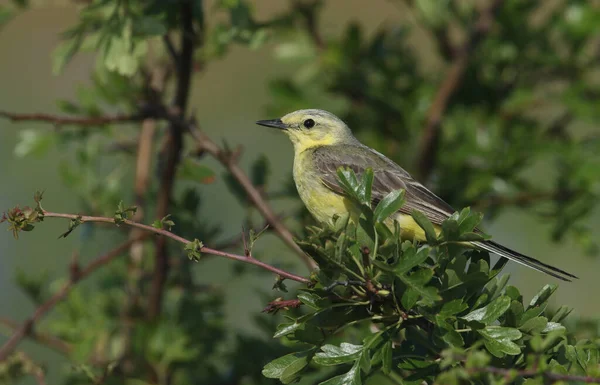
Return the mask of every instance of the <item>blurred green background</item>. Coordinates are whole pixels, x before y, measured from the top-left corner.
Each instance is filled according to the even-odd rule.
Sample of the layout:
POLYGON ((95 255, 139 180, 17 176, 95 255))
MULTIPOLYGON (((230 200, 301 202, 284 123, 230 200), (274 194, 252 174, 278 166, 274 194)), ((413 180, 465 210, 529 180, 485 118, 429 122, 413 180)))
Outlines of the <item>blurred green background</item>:
MULTIPOLYGON (((292 161, 292 147, 285 136, 255 125, 253 121, 275 117, 268 114, 267 107, 273 100, 267 89, 267 82, 298 70, 299 64, 274 60, 273 43, 255 50, 235 45, 224 58, 210 62, 204 72, 194 78, 190 105, 204 131, 218 143, 224 138, 232 147, 241 144, 244 150, 240 163, 245 168, 262 153, 271 161, 271 185, 289 183, 292 161)), ((77 20, 77 10, 69 1, 44 1, 14 18, 0 30, 0 109, 5 111, 59 113, 55 100, 73 98, 78 87, 87 84, 94 65, 93 54, 77 55, 61 75, 53 76, 51 54, 59 40, 59 33, 77 20)), ((15 284, 15 273, 20 270, 33 275, 47 273, 52 277, 66 276, 69 262, 74 252, 82 252, 81 259, 86 260, 106 248, 107 232, 99 231, 91 234, 81 231, 66 239, 57 239, 59 232, 56 226, 40 226, 34 234, 23 234, 18 242, 6 230, 0 233, 0 315, 22 320, 35 309, 15 284)), ((550 224, 521 210, 510 208, 486 225, 487 232, 510 247, 576 274, 581 279, 572 283, 561 283, 554 302, 574 307, 576 316, 599 317, 600 305, 596 296, 587 294, 600 290, 600 260, 588 256, 569 240, 554 244, 549 237, 550 224)), ((45 189, 44 206, 58 212, 77 212, 81 207, 75 194, 61 183, 58 172, 60 162, 72 160, 72 155, 51 148, 49 156, 18 157, 18 149, 27 141, 25 136, 29 128, 53 129, 51 125, 40 123, 13 123, 0 118, 0 209, 29 204, 36 189, 45 189)), ((196 266, 194 272, 206 283, 219 284, 224 290, 228 323, 232 328, 253 332, 256 326, 249 320, 263 308, 272 283, 271 276, 256 274, 244 275, 241 280, 235 273, 233 262, 214 258, 196 266)), ((373 35, 380 27, 400 23, 414 24, 414 16, 392 1, 372 0, 367 7, 362 0, 332 0, 326 2, 321 16, 322 32, 325 37, 335 37, 341 34, 347 22, 354 21, 363 26, 367 35, 373 35)), ((203 203, 203 215, 222 228, 224 240, 239 234, 246 211, 228 190, 221 176, 222 167, 212 160, 207 162, 218 171, 216 183, 200 186, 203 203)), ((510 262, 505 273, 510 273, 512 284, 518 286, 529 297, 551 278, 510 262)), ((269 233, 258 245, 256 252, 264 260, 294 263, 296 272, 306 272, 277 238, 269 233)), ((424 61, 426 72, 438 72, 440 65, 429 49, 418 49, 431 46, 432 38, 415 26, 416 32, 410 41, 424 61)), ((261 0, 253 3, 257 19, 267 19, 288 6, 279 0, 261 0)), ((273 204, 277 210, 285 213, 298 206, 298 200, 282 200, 273 204)), ((543 179, 551 165, 539 163, 531 173, 543 179)), ((600 213, 597 208, 589 220, 593 228, 600 228, 600 213)), ((325 105, 306 105, 305 108, 325 108, 336 103, 334 99, 324 101, 325 105)), ((51 368, 51 375, 63 369, 51 368)), ((130 126, 122 130, 136 130, 130 126)))

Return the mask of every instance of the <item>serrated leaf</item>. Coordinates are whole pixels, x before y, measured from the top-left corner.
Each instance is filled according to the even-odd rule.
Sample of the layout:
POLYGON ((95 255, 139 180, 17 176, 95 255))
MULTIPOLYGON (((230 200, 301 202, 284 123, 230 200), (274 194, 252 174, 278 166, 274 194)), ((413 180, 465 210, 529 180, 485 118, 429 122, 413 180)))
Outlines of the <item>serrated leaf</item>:
POLYGON ((487 327, 483 329, 476 331, 484 337, 484 343, 487 349, 494 355, 501 358, 504 354, 513 355, 518 355, 521 351, 520 347, 512 341, 519 340, 522 336, 521 332, 517 329, 505 327, 487 327))
POLYGON ((317 310, 321 307, 317 303, 322 299, 320 297, 313 293, 308 292, 304 291, 300 291, 297 296, 300 301, 304 304, 316 310, 317 310))
POLYGON ((391 215, 396 212, 404 205, 405 201, 405 190, 394 190, 387 194, 378 204, 374 211, 374 222, 382 222, 386 219, 391 215))
POLYGON ((339 347, 328 344, 321 347, 322 351, 317 353, 313 359, 314 362, 320 365, 327 366, 331 366, 349 362, 356 360, 363 350, 363 345, 355 345, 347 343, 342 343, 339 347))
POLYGON ((481 322, 485 324, 490 324, 496 320, 506 312, 509 308, 511 303, 511 299, 506 296, 501 296, 486 306, 482 308, 473 311, 461 318, 467 321, 476 321, 481 322))

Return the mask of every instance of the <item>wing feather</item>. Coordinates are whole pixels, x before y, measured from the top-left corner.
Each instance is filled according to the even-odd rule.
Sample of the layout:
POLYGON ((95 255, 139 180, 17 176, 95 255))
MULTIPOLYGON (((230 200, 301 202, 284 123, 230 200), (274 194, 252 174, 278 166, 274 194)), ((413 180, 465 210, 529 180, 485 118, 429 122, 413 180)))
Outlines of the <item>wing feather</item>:
POLYGON ((401 189, 405 190, 406 203, 399 211, 409 215, 415 209, 421 211, 433 223, 439 225, 455 211, 452 207, 424 186, 415 180, 402 168, 384 156, 364 146, 351 146, 321 147, 313 150, 313 160, 322 181, 326 187, 340 195, 344 194, 338 183, 337 176, 337 168, 342 167, 351 168, 360 178, 367 168, 373 169, 374 179, 372 189, 372 201, 373 207, 390 192, 401 189))

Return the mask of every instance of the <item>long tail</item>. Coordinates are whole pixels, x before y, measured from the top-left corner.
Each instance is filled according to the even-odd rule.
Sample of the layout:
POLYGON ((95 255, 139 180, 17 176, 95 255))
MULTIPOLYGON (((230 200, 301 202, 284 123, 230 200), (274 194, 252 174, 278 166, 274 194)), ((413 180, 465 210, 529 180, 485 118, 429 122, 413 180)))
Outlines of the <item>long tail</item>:
POLYGON ((486 241, 482 242, 473 242, 474 245, 480 248, 521 264, 536 270, 547 274, 562 280, 570 282, 573 278, 578 279, 576 276, 560 269, 544 263, 533 258, 529 257, 507 248, 493 241, 486 241))

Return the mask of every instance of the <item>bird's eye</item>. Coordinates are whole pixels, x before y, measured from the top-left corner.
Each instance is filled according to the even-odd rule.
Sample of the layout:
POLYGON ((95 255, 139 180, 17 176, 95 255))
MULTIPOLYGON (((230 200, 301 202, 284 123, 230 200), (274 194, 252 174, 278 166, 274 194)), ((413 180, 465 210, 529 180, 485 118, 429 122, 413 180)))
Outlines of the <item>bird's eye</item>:
POLYGON ((306 119, 303 123, 304 127, 308 129, 309 129, 315 126, 315 121, 312 119, 306 119))

